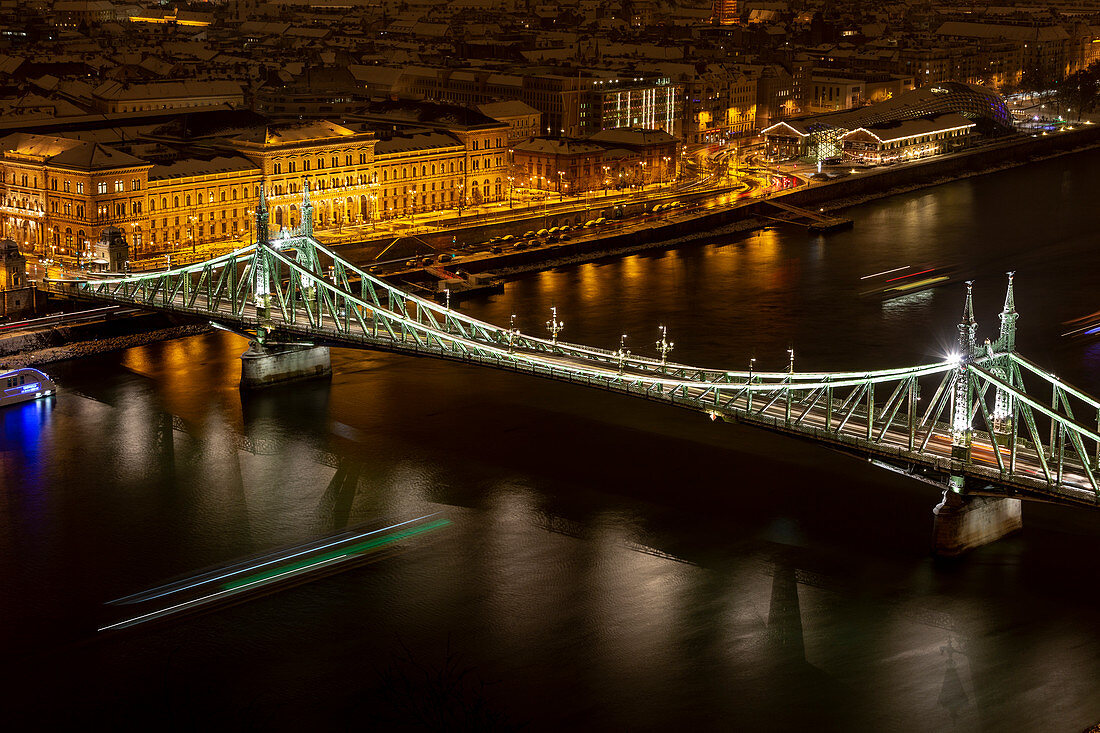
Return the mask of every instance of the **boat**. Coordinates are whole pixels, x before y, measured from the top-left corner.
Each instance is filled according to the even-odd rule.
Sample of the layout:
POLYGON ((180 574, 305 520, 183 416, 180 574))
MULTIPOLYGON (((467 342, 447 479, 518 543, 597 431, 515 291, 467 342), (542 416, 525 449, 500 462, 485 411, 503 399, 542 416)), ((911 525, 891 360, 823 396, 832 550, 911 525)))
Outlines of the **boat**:
POLYGON ((0 407, 16 404, 56 394, 56 384, 45 373, 30 367, 17 369, 0 374, 0 407))

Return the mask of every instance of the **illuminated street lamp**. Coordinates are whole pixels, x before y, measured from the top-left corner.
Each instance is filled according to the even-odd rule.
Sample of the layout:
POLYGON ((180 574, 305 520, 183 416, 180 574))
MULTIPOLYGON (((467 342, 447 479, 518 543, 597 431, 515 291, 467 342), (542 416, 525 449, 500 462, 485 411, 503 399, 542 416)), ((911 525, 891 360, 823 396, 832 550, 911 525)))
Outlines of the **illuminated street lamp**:
POLYGON ((564 171, 557 171, 558 179, 559 196, 559 200, 563 200, 564 197, 563 192, 563 181, 564 171))
POLYGON ((661 338, 657 343, 657 349, 661 356, 661 363, 663 367, 667 359, 667 355, 674 349, 674 343, 667 341, 667 327, 662 324, 659 328, 661 334, 661 338))
POLYGON ((564 327, 564 322, 557 319, 556 306, 551 306, 552 315, 552 319, 546 322, 547 328, 551 335, 553 344, 556 344, 557 337, 564 327))
POLYGON ((617 352, 618 360, 618 373, 623 375, 624 367, 624 360, 630 355, 630 351, 625 349, 625 341, 627 337, 627 334, 622 334, 620 340, 620 346, 617 352))
POLYGON ((752 356, 749 363, 749 371, 748 384, 750 388, 747 391, 747 408, 751 413, 752 407, 753 393, 751 389, 751 386, 754 380, 754 367, 756 359, 752 356))
POLYGON ((516 317, 514 313, 510 317, 510 324, 507 332, 508 346, 509 353, 513 353, 514 343, 514 339, 519 335, 519 331, 515 324, 516 317))

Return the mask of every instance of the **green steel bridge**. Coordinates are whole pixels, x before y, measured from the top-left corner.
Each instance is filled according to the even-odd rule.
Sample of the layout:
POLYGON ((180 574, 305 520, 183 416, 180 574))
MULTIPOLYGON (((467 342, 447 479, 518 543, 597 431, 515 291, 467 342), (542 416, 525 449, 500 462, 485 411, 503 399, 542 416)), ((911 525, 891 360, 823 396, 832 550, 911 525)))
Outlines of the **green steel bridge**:
POLYGON ((1016 352, 1016 320, 1011 273, 997 340, 978 342, 969 284, 955 353, 943 361, 883 370, 836 372, 794 372, 792 351, 789 369, 781 372, 735 371, 695 367, 668 360, 672 346, 662 330, 657 359, 636 355, 622 348, 609 350, 558 340, 562 325, 554 312, 544 338, 469 317, 448 306, 403 291, 343 259, 313 238, 309 190, 306 184, 300 228, 270 237, 266 205, 259 206, 256 243, 205 262, 158 272, 93 279, 49 281, 49 289, 66 295, 190 315, 254 336, 258 346, 297 343, 369 349, 446 359, 543 377, 668 404, 830 446, 963 495, 1019 498, 1100 507, 1100 402, 1016 352))

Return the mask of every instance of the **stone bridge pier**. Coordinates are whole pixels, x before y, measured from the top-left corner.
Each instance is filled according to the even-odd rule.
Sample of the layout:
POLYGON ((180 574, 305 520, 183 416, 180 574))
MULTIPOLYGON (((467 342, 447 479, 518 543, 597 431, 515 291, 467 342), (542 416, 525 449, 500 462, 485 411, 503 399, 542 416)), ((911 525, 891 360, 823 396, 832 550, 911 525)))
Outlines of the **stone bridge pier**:
POLYGON ((934 508, 933 553, 941 557, 956 557, 976 548, 993 542, 1022 528, 1022 503, 1020 499, 961 495, 949 489, 945 491, 941 502, 934 508))
POLYGON ((277 385, 317 378, 327 378, 331 376, 330 350, 324 346, 292 345, 269 342, 263 345, 253 339, 241 357, 242 363, 242 372, 240 386, 241 390, 252 390, 261 389, 277 385))

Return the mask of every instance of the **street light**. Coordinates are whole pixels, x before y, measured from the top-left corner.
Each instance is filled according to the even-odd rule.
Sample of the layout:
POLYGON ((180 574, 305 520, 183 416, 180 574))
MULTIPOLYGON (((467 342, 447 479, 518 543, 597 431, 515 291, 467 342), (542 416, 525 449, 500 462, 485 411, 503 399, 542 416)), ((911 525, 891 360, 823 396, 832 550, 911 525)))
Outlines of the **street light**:
POLYGON ((620 340, 620 346, 617 352, 618 360, 618 373, 623 375, 624 367, 624 360, 630 355, 630 351, 625 349, 625 341, 627 337, 627 334, 622 334, 620 340))
POLYGON ((752 403, 753 393, 751 389, 751 386, 754 380, 754 367, 756 359, 754 357, 750 358, 749 367, 748 387, 747 394, 747 410, 751 412, 752 408, 752 403))
POLYGON ((564 322, 557 319, 556 306, 551 306, 552 315, 552 319, 546 323, 549 332, 550 332, 552 339, 552 343, 556 345, 557 336, 564 329, 564 322))
POLYGON ((563 181, 564 171, 557 171, 558 179, 559 197, 559 201, 563 200, 564 197, 563 192, 563 181))
POLYGON ((674 349, 674 343, 667 341, 667 327, 662 324, 659 328, 661 334, 661 338, 657 343, 657 347, 661 357, 661 363, 663 367, 667 359, 667 355, 674 349))

